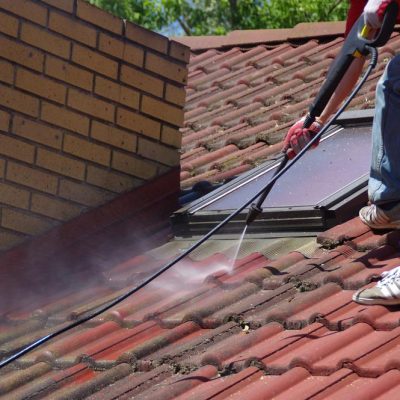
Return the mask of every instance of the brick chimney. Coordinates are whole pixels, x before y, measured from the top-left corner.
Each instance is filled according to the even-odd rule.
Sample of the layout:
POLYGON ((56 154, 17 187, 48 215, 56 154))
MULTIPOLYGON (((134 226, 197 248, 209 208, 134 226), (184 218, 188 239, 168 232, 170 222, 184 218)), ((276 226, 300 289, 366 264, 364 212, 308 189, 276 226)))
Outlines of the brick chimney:
POLYGON ((174 169, 179 169, 179 152, 181 141, 179 129, 182 125, 189 52, 188 48, 165 37, 115 17, 81 0, 1 0, 0 6, 0 249, 4 250, 77 216, 174 169))

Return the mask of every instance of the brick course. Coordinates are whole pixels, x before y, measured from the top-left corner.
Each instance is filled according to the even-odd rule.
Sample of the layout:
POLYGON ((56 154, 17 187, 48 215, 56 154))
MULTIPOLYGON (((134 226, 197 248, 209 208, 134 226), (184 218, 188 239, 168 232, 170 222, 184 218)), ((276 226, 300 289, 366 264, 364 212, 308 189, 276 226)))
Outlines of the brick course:
POLYGON ((0 60, 0 81, 10 84, 12 84, 14 80, 14 65, 6 61, 0 60))
POLYGON ((18 68, 16 76, 16 86, 21 89, 28 91, 37 95, 40 97, 46 98, 53 101, 58 103, 65 104, 67 90, 65 86, 52 80, 35 73, 29 71, 21 68, 18 68))
POLYGON ((41 25, 46 25, 48 9, 40 4, 35 3, 30 0, 0 0, 0 8, 12 12, 12 13, 37 23, 41 25))
POLYGON ((30 200, 30 192, 28 191, 7 183, 0 183, 0 202, 5 204, 24 209, 28 209, 30 200))
POLYGON ((94 207, 102 204, 113 198, 114 194, 110 192, 91 186, 83 182, 76 182, 65 179, 61 179, 60 183, 59 192, 60 197, 80 204, 86 206, 90 207, 94 207))
POLYGON ((74 8, 74 4, 76 2, 73 0, 43 0, 41 1, 50 5, 60 9, 64 11, 72 13, 74 8))
POLYGON ((109 166, 111 153, 110 149, 105 146, 98 145, 76 137, 71 135, 66 135, 64 138, 64 151, 73 155, 77 157, 91 161, 105 166, 109 166))
POLYGON ((188 63, 190 58, 190 49, 187 47, 175 41, 171 41, 170 44, 169 55, 172 57, 185 63, 188 63))
POLYGON ((182 135, 178 128, 173 128, 166 125, 164 125, 162 129, 161 137, 161 141, 166 144, 174 147, 178 149, 181 149, 182 135))
POLYGON ((19 244, 26 240, 27 236, 22 234, 16 233, 12 233, 8 231, 4 230, 0 228, 0 250, 3 251, 7 250, 9 248, 19 244))
POLYGON ((45 72, 48 76, 59 79, 66 83, 76 86, 85 90, 91 91, 93 86, 94 74, 84 69, 80 68, 60 59, 51 56, 47 56, 45 66, 45 72))
POLYGON ((129 67, 126 65, 122 65, 121 72, 121 81, 140 90, 159 97, 162 97, 164 88, 164 82, 163 80, 136 69, 129 67))
POLYGON ((82 0, 77 0, 77 16, 81 19, 91 23, 99 27, 120 35, 122 34, 123 24, 122 20, 98 8, 93 6, 86 2, 82 0))
POLYGON ((109 125, 107 125, 97 121, 93 121, 91 129, 91 137, 97 140, 110 145, 116 147, 123 149, 130 152, 136 152, 137 142, 137 135, 109 125))
POLYGON ((8 209, 2 208, 2 226, 12 230, 30 235, 34 235, 42 233, 54 226, 55 224, 48 220, 35 216, 31 214, 25 213, 19 211, 8 209))
POLYGON ((47 196, 35 193, 32 195, 31 210, 36 213, 62 221, 68 220, 80 213, 84 208, 84 207, 76 205, 66 201, 62 201, 58 199, 47 196))
POLYGON ((15 163, 9 161, 7 167, 6 179, 15 183, 38 190, 43 192, 52 194, 56 194, 57 190, 57 184, 58 178, 54 175, 43 172, 32 167, 28 167, 24 165, 15 163))
POLYGON ((141 110, 145 113, 150 115, 156 118, 170 123, 177 126, 181 126, 183 122, 183 116, 181 108, 171 105, 159 100, 152 98, 148 96, 143 96, 141 110))
POLYGON ((83 0, 0 0, 0 249, 4 250, 32 236, 39 234, 92 208, 104 204, 120 194, 137 187, 178 165, 181 136, 178 129, 182 122, 189 49, 163 36, 117 18, 83 0))
POLYGON ((169 166, 175 166, 179 165, 180 157, 179 153, 177 152, 175 148, 166 148, 163 144, 153 143, 153 142, 143 138, 140 138, 138 144, 138 154, 148 159, 161 161, 160 162, 169 166))
POLYGON ((0 134, 0 152, 3 156, 7 156, 11 158, 26 162, 27 163, 33 163, 34 159, 35 147, 22 141, 18 139, 12 138, 12 137, 0 134))
POLYGON ((109 102, 101 100, 92 95, 70 88, 68 95, 68 106, 91 116, 106 120, 112 122, 114 121, 115 106, 109 102))
POLYGON ((64 107, 57 106, 53 104, 45 102, 42 102, 41 117, 42 120, 53 124, 57 126, 62 127, 87 136, 89 131, 89 127, 90 121, 89 117, 68 109, 64 107))
POLYGON ((70 16, 66 16, 56 11, 50 13, 49 28, 54 31, 59 33, 69 38, 85 44, 92 47, 96 46, 97 33, 96 29, 90 27, 85 24, 75 20, 71 20, 70 16))
POLYGON ((129 22, 127 22, 126 29, 126 34, 127 38, 144 46, 162 53, 167 53, 168 49, 169 42, 167 38, 163 36, 153 32, 147 30, 139 26, 129 22))
POLYGON ((185 84, 187 80, 187 71, 184 65, 176 63, 172 61, 168 60, 162 57, 148 51, 146 59, 145 68, 159 75, 167 78, 182 84, 185 84))
POLYGON ((31 120, 22 116, 16 115, 13 120, 12 132, 33 142, 39 143, 57 149, 61 149, 63 133, 60 129, 54 128, 46 124, 39 122, 31 120))
POLYGON ((18 33, 19 21, 18 19, 9 15, 0 12, 0 32, 6 33, 8 35, 12 36, 17 37, 18 33))
POLYGON ((0 84, 0 90, 1 94, 0 99, 0 104, 5 107, 10 109, 16 111, 32 116, 37 117, 39 113, 39 99, 33 96, 27 94, 23 92, 7 86, 0 84))
POLYGON ((85 170, 85 165, 83 162, 54 152, 39 148, 38 151, 36 165, 50 171, 55 172, 62 175, 67 176, 80 180, 84 180, 85 170))
POLYGON ((88 166, 87 181, 91 184, 111 191, 117 193, 121 193, 138 186, 143 182, 133 177, 108 171, 94 166, 88 166))
POLYGON ((175 104, 182 107, 185 105, 186 93, 186 91, 181 87, 180 87, 167 83, 166 88, 165 98, 167 101, 175 104))
POLYGON ((104 33, 100 33, 99 40, 99 50, 113 56, 125 61, 130 64, 140 67, 144 66, 143 65, 144 59, 144 51, 141 47, 123 42, 109 35, 104 33))
POLYGON ((117 78, 118 70, 118 63, 115 61, 95 51, 80 45, 74 44, 72 54, 72 61, 84 67, 115 79, 117 78))
POLYGON ((106 79, 97 75, 95 85, 95 93, 101 96, 113 101, 127 106, 133 109, 139 109, 139 104, 140 94, 139 92, 125 86, 119 84, 111 80, 106 79))
POLYGON ((161 124, 153 119, 146 117, 138 113, 134 113, 122 108, 118 108, 117 113, 117 124, 121 126, 132 130, 143 135, 154 138, 155 139, 159 139, 160 135, 161 124))
POLYGON ((0 158, 0 177, 3 178, 5 174, 6 160, 0 158))
POLYGON ((146 180, 151 179, 155 177, 157 172, 157 167, 154 163, 138 158, 133 158, 132 156, 118 151, 114 151, 113 156, 113 162, 112 167, 115 169, 137 177, 146 180))
POLYGON ((71 50, 71 45, 70 41, 58 36, 53 35, 52 33, 46 30, 31 24, 27 23, 23 23, 21 30, 21 40, 33 46, 41 49, 64 58, 69 58, 71 50))
POLYGON ((24 44, 8 38, 0 36, 0 56, 3 58, 35 70, 38 71, 43 71, 44 54, 39 50, 33 48, 24 44))
POLYGON ((10 115, 7 113, 1 110, 0 111, 0 130, 7 131, 9 128, 10 119, 10 115))

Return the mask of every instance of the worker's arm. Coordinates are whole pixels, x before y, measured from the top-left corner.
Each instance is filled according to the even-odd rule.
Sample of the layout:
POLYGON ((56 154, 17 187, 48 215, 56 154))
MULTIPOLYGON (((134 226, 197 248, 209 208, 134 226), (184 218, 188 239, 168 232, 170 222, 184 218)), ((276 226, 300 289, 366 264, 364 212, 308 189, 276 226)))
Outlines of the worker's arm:
POLYGON ((356 84, 361 74, 363 66, 365 62, 364 56, 359 58, 355 58, 339 84, 321 115, 319 117, 319 123, 325 124, 333 114, 337 111, 339 107, 342 103, 348 96, 356 84))
MULTIPOLYGON (((316 117, 315 122, 308 128, 303 128, 304 118, 296 122, 289 130, 284 141, 284 150, 287 154, 289 158, 292 158, 301 151, 314 136, 321 130, 323 126, 337 110, 350 93, 357 82, 362 70, 365 60, 364 56, 360 58, 355 58, 343 77, 321 115, 316 117)), ((318 146, 318 142, 313 145, 314 147, 318 146)))
MULTIPOLYGON (((361 73, 365 60, 364 58, 356 58, 348 69, 321 115, 316 118, 316 122, 309 128, 303 128, 300 120, 293 125, 289 130, 284 141, 284 146, 283 151, 291 158, 303 149, 307 144, 318 132, 331 116, 339 107, 345 98, 349 95, 356 83, 361 73)), ((377 30, 380 26, 387 7, 393 0, 369 0, 364 8, 364 20, 365 24, 377 30)), ((319 144, 315 143, 314 147, 319 144)), ((400 0, 396 0, 399 4, 400 0)))
MULTIPOLYGON (((350 93, 357 82, 358 79, 361 74, 365 60, 364 56, 353 60, 353 62, 335 91, 323 112, 319 117, 322 124, 327 123, 326 122, 334 112, 336 112, 340 105, 350 93)), ((379 29, 381 25, 387 6, 394 0, 369 0, 365 6, 363 11, 364 13, 364 24, 371 28, 369 34, 373 37, 377 29, 379 29)), ((400 0, 396 1, 400 4, 400 0)))

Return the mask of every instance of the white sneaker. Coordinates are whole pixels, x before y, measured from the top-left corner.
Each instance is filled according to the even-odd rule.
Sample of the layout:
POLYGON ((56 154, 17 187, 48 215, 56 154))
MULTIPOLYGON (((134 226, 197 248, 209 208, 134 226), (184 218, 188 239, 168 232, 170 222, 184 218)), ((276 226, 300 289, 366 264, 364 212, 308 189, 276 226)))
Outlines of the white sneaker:
POLYGON ((400 266, 389 271, 383 272, 381 275, 382 279, 373 287, 359 290, 353 295, 353 301, 361 304, 372 305, 395 305, 400 304, 400 266))
POLYGON ((400 219, 391 217, 383 210, 378 206, 374 204, 370 205, 362 208, 359 212, 359 216, 361 221, 373 229, 400 229, 400 219))

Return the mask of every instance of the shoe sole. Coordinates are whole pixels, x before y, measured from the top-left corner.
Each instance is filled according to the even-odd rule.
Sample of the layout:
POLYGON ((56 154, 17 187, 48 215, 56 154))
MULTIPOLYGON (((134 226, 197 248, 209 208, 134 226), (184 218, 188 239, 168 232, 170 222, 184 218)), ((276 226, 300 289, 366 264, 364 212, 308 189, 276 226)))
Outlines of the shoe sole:
POLYGON ((400 299, 376 299, 362 298, 358 297, 355 295, 353 295, 352 298, 356 303, 367 305, 400 305, 400 299))

